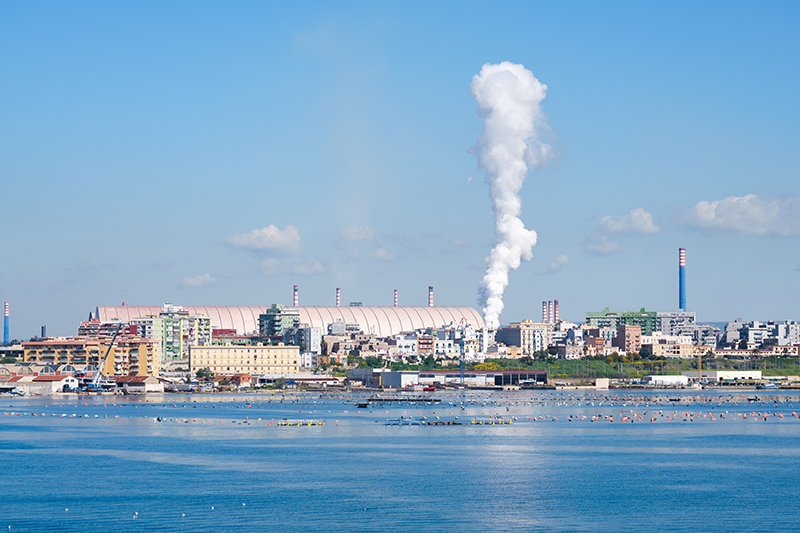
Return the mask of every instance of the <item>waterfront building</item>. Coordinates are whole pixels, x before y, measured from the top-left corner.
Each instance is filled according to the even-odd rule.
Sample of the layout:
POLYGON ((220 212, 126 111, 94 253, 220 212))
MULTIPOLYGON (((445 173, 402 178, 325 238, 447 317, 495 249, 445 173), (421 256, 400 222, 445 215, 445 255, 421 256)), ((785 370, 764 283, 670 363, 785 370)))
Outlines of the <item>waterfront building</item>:
POLYGON ((642 383, 657 386, 683 386, 688 385, 689 378, 684 375, 647 375, 642 378, 642 383))
MULTIPOLYGON (((748 381, 757 381, 762 379, 762 371, 758 370, 754 371, 742 370, 701 370, 701 376, 703 380, 716 381, 716 382, 725 381, 743 380, 748 381)), ((691 381, 698 381, 698 373, 695 369, 694 371, 685 371, 681 373, 691 381)))
MULTIPOLYGON (((91 367, 91 372, 100 366, 108 348, 112 338, 74 337, 54 339, 47 339, 22 343, 24 352, 23 358, 25 363, 36 363, 46 365, 71 365, 83 368, 91 367)), ((159 376, 160 343, 156 340, 124 335, 117 337, 101 370, 104 375, 126 375, 159 376)))
POLYGON ((617 329, 620 325, 639 326, 642 334, 648 335, 656 330, 657 312, 649 312, 643 307, 637 312, 612 312, 608 307, 602 312, 586 312, 586 324, 594 328, 612 328, 617 329))
POLYGON ((201 369, 207 369, 215 373, 237 373, 286 375, 299 372, 300 368, 300 349, 296 346, 266 346, 262 345, 236 346, 214 345, 210 346, 191 346, 189 352, 189 364, 190 372, 195 373, 201 369))

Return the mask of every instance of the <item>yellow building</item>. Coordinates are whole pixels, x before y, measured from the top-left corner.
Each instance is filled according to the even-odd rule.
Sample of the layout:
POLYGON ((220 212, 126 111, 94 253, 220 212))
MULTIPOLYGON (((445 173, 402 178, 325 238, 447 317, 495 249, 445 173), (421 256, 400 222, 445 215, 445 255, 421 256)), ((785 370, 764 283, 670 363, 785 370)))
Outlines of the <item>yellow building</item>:
MULTIPOLYGON (((101 359, 106 355, 111 338, 72 337, 60 339, 47 339, 23 343, 23 361, 49 365, 60 365, 69 364, 80 368, 90 365, 96 368, 101 364, 101 359)), ((118 375, 159 376, 160 341, 132 336, 118 336, 101 371, 105 375, 118 375)))
POLYGON ((207 369, 215 373, 281 374, 292 374, 300 371, 300 348, 296 346, 254 346, 214 345, 212 346, 191 346, 189 352, 189 359, 190 371, 194 373, 201 369, 207 369))
POLYGON ((695 353, 695 347, 690 344, 678 344, 656 343, 651 345, 652 355, 658 358, 679 358, 688 359, 694 357, 695 353))

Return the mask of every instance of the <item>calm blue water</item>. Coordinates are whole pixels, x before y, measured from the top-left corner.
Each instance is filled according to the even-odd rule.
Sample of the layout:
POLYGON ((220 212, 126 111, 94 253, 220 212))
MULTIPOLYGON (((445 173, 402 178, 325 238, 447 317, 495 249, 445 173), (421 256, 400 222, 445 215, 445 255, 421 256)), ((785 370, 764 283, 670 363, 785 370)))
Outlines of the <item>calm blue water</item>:
POLYGON ((441 395, 444 405, 355 408, 352 398, 324 398, 314 395, 270 401, 271 395, 206 395, 135 398, 0 398, 0 435, 0 450, 4 466, 0 482, 0 530, 10 524, 13 531, 300 531, 317 530, 340 531, 672 531, 798 531, 793 509, 800 500, 800 420, 791 413, 800 410, 800 395, 758 395, 771 400, 750 404, 739 394, 683 395, 681 405, 668 405, 672 395, 627 392, 441 395), (386 427, 384 421, 401 415, 445 419, 498 416, 517 418, 511 426, 386 427), (283 418, 322 419, 326 426, 287 428, 268 424, 283 418), (620 420, 637 413, 633 423, 620 420), (770 413, 766 419, 749 413, 770 413), (734 413, 748 413, 746 420, 734 413))

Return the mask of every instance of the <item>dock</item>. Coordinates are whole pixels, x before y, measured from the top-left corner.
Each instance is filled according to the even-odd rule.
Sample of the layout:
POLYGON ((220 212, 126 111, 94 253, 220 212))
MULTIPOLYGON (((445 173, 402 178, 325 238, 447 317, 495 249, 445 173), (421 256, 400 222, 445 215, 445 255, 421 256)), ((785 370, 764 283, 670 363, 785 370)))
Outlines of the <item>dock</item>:
POLYGON ((512 425, 514 420, 510 419, 498 418, 498 419, 493 418, 489 419, 474 419, 469 423, 472 425, 512 425))
POLYGON ((421 419, 406 418, 402 418, 396 419, 386 419, 385 424, 387 426, 412 426, 414 425, 419 426, 426 425, 426 421, 421 419))
POLYGON ((389 403, 441 403, 441 399, 439 398, 427 396, 410 396, 406 397, 372 397, 367 400, 367 402, 376 404, 389 403))
POLYGON ((320 420, 291 420, 285 419, 278 421, 277 425, 280 426, 293 427, 316 426, 323 426, 324 422, 320 420))

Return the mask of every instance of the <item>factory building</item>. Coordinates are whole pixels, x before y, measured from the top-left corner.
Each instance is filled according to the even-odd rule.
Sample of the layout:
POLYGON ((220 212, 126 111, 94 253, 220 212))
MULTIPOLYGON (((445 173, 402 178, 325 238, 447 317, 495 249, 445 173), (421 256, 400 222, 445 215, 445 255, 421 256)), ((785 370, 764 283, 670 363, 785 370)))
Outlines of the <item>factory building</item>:
MULTIPOLYGON (((390 306, 375 307, 371 306, 351 307, 323 306, 301 306, 297 307, 283 307, 285 311, 295 310, 299 311, 299 323, 327 331, 327 325, 339 321, 359 324, 361 332, 383 337, 392 336, 428 328, 438 328, 447 324, 463 324, 479 330, 485 327, 483 319, 477 310, 469 307, 454 307, 422 306, 418 307, 390 306)), ((189 315, 201 315, 209 318, 212 328, 230 329, 235 330, 240 334, 253 334, 259 331, 259 316, 265 313, 267 306, 182 306, 189 315)), ((159 306, 126 306, 98 306, 95 316, 102 322, 115 321, 129 322, 134 319, 150 316, 158 316, 161 311, 159 306)))

